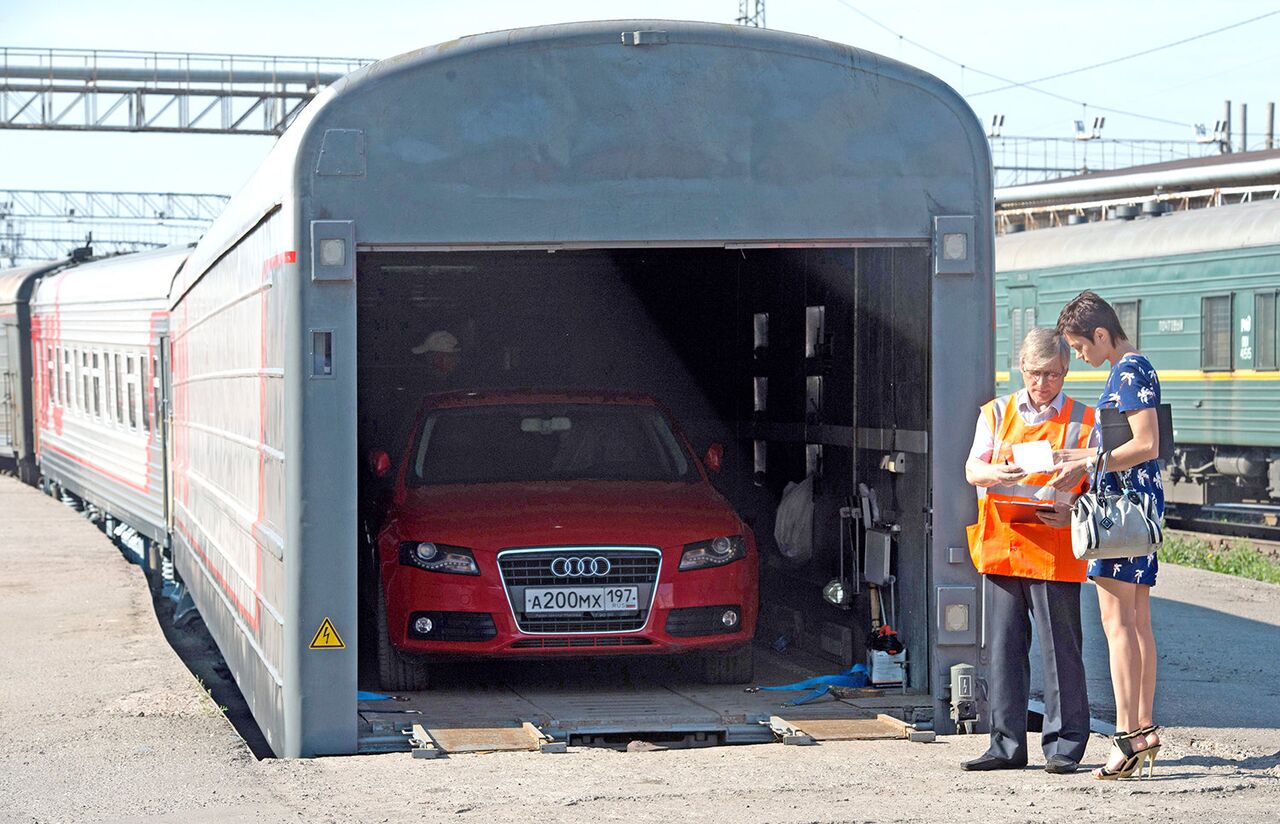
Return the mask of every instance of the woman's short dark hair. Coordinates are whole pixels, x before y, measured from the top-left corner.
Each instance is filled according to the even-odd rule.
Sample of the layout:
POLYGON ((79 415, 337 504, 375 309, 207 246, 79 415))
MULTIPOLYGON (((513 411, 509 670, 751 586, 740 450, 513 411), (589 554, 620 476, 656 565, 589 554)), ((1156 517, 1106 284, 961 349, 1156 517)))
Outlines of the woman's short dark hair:
POLYGON ((1055 327, 1058 334, 1070 334, 1091 339, 1095 329, 1101 327, 1111 335, 1113 342, 1128 339, 1112 306, 1094 292, 1086 290, 1078 295, 1065 305, 1061 311, 1055 327))

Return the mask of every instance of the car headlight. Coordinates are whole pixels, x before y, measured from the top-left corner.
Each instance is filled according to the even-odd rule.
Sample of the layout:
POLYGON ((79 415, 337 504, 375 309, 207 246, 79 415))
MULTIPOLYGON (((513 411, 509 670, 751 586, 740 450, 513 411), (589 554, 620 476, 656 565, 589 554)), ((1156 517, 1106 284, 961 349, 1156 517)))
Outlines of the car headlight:
POLYGON ((480 574, 471 549, 457 546, 427 542, 401 542, 400 547, 400 564, 417 567, 428 571, 467 575, 476 575, 480 574))
POLYGON ((723 536, 712 539, 688 544, 684 546, 679 567, 680 571, 692 570, 725 565, 746 556, 746 545, 742 536, 723 536))

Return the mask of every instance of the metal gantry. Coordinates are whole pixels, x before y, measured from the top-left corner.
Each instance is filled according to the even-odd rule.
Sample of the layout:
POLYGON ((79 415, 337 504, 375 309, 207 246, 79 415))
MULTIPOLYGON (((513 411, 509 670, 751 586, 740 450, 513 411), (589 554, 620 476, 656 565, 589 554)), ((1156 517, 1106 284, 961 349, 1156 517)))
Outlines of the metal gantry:
POLYGON ((994 134, 989 136, 997 188, 1050 180, 1061 177, 1219 154, 1218 144, 1179 140, 1028 137, 1005 136, 994 134))
POLYGON ((20 129, 280 135, 318 91, 347 73, 375 61, 359 58, 338 58, 0 47, 0 128, 20 129))
POLYGON ((229 198, 218 194, 22 190, 0 190, 0 264, 10 266, 65 257, 72 248, 83 245, 91 235, 95 251, 101 253, 129 252, 169 245, 195 242, 223 210, 229 198))

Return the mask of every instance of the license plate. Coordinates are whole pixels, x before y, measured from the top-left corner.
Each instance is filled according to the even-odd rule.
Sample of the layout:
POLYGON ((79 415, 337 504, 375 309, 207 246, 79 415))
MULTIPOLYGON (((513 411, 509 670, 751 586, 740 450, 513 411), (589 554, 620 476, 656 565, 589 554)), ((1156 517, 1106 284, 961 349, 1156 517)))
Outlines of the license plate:
POLYGON ((638 587, 559 587, 525 588, 524 613, 557 613, 608 612, 638 611, 638 587))

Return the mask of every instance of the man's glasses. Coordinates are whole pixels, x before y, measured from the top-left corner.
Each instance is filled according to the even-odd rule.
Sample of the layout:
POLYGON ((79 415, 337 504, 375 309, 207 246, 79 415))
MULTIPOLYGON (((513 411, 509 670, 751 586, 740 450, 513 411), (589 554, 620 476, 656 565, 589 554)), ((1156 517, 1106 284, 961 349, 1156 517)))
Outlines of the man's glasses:
POLYGON ((1024 378, 1030 380, 1054 382, 1062 380, 1065 376, 1065 372, 1049 370, 1029 370, 1023 369, 1024 378))

